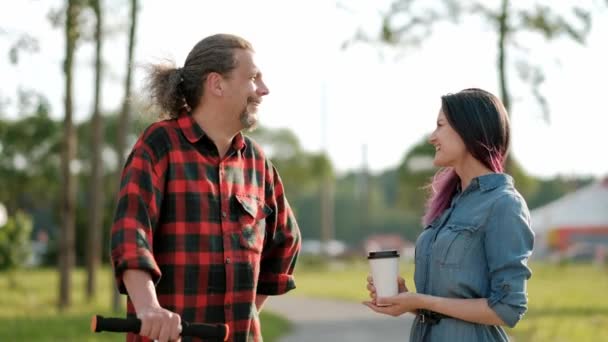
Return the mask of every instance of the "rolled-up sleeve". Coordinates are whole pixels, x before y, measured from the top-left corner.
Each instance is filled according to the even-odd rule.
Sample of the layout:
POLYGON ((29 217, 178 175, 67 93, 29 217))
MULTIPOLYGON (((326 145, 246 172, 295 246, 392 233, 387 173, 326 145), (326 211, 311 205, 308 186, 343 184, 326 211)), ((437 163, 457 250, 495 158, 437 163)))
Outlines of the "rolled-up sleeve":
POLYGON ((116 283, 120 293, 127 294, 122 278, 124 271, 131 269, 137 269, 147 271, 156 285, 162 275, 153 255, 153 231, 158 219, 162 198, 163 181, 155 167, 156 162, 152 159, 154 154, 147 150, 142 141, 138 141, 128 158, 122 173, 116 209, 111 230, 111 256, 116 283))
POLYGON ((272 164, 268 163, 270 172, 266 189, 267 204, 273 209, 273 213, 266 218, 267 241, 265 243, 262 255, 257 293, 263 295, 279 295, 287 292, 295 288, 295 281, 293 275, 297 258, 301 247, 301 234, 294 215, 285 196, 283 184, 278 173, 272 164))
POLYGON ((485 249, 489 267, 491 294, 488 300, 488 304, 509 327, 514 327, 523 316, 527 310, 528 299, 526 289, 527 280, 531 277, 531 271, 527 264, 529 258, 532 252, 534 240, 534 235, 530 227, 529 211, 525 202, 521 197, 514 195, 506 195, 497 200, 493 208, 491 219, 492 223, 488 225, 485 237, 485 249))

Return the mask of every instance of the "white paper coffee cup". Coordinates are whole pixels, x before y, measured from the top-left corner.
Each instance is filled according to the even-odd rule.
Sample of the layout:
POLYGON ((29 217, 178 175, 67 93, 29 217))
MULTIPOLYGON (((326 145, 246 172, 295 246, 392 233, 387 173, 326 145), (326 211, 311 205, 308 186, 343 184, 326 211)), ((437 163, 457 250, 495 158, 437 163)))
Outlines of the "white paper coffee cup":
POLYGON ((399 263, 399 253, 395 250, 388 250, 386 251, 375 251, 369 252, 368 256, 373 282, 376 292, 377 297, 388 297, 398 295, 398 285, 399 263))

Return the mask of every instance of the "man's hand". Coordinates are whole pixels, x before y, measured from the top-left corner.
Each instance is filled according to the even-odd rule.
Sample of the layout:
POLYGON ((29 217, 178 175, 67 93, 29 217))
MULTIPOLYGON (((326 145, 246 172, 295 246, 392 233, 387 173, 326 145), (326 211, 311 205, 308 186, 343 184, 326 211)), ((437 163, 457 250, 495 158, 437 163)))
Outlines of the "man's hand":
POLYGON ((159 342, 180 341, 181 325, 181 319, 179 315, 163 308, 159 306, 153 306, 142 309, 137 314, 137 316, 141 321, 140 335, 159 342))
POLYGON ((161 307, 158 301, 154 285, 149 274, 145 271, 132 269, 124 272, 123 276, 123 280, 135 309, 137 316, 141 321, 140 335, 160 342, 179 341, 179 337, 181 332, 181 319, 179 315, 161 307))

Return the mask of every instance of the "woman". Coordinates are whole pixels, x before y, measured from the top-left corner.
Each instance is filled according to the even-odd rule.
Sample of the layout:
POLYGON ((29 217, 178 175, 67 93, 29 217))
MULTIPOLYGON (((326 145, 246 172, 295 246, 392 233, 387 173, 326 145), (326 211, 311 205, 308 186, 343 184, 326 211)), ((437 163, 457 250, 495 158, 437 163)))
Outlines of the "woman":
POLYGON ((466 89, 458 93, 443 96, 436 128, 428 140, 435 148, 434 165, 442 168, 435 176, 430 186, 431 191, 423 221, 425 228, 416 242, 415 271, 414 279, 417 293, 408 292, 403 278, 399 277, 399 295, 387 298, 377 298, 372 278, 368 276, 368 289, 373 300, 363 303, 377 312, 394 316, 409 312, 416 315, 409 341, 509 341, 502 326, 514 327, 527 310, 526 282, 532 274, 526 263, 533 249, 534 235, 530 228, 529 212, 524 200, 514 187, 512 178, 502 171, 509 144, 509 120, 504 106, 494 95, 479 89, 466 89))

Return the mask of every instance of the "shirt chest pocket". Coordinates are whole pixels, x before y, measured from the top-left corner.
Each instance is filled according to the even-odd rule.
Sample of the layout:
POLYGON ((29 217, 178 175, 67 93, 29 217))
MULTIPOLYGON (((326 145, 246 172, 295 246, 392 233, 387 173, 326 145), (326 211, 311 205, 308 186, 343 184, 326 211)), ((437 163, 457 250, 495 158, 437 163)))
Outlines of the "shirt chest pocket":
POLYGON ((434 256, 441 266, 446 267, 460 267, 464 258, 473 246, 479 235, 479 226, 470 224, 448 224, 439 234, 435 243, 434 250, 434 256))
POLYGON ((266 229, 265 218, 272 213, 272 209, 269 207, 262 201, 254 197, 245 195, 235 195, 236 201, 239 207, 238 223, 239 223, 238 231, 237 233, 240 247, 258 252, 261 252, 264 244, 265 233, 266 229))

